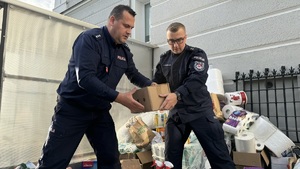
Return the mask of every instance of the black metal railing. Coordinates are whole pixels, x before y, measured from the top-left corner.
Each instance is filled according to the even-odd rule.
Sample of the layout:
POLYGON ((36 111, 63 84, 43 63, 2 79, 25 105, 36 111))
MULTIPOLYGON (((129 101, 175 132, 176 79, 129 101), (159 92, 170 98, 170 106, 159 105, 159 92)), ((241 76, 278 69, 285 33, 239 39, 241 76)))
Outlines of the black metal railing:
POLYGON ((263 115, 269 118, 271 122, 287 135, 288 137, 296 143, 299 143, 300 125, 298 121, 300 122, 300 63, 297 68, 290 67, 288 70, 285 66, 281 66, 281 67, 278 71, 274 69, 265 68, 263 72, 251 70, 247 74, 238 72, 235 73, 235 77, 236 89, 238 91, 242 90, 246 92, 248 100, 248 103, 244 107, 246 110, 263 115))

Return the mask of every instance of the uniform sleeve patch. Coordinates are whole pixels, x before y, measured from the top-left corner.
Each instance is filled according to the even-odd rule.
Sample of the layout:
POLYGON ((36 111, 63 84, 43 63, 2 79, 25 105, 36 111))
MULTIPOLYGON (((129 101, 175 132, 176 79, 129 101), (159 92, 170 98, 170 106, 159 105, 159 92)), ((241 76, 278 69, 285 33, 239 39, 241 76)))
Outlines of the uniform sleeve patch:
POLYGON ((199 56, 193 56, 193 59, 197 60, 202 61, 204 62, 205 60, 203 57, 199 56))
POLYGON ((195 61, 194 65, 194 69, 197 71, 203 71, 205 67, 205 63, 203 62, 195 61))

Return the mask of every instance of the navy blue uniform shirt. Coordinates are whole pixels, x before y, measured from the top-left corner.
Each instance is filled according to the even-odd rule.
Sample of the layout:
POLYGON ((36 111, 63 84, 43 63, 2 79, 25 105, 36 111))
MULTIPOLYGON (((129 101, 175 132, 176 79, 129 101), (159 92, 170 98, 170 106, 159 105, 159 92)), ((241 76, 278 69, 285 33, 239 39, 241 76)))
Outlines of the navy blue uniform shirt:
POLYGON ((172 92, 178 91, 181 95, 181 99, 170 112, 170 116, 171 118, 174 114, 178 114, 182 122, 188 122, 194 120, 211 112, 212 104, 210 94, 207 90, 207 86, 205 84, 208 76, 207 72, 209 67, 207 57, 205 52, 199 48, 193 47, 186 45, 185 48, 181 54, 173 54, 170 50, 166 52, 160 56, 160 61, 156 67, 156 71, 154 75, 153 81, 159 84, 164 83, 169 83, 171 91, 172 92))
POLYGON ((115 90, 124 72, 130 81, 130 82, 140 87, 145 87, 151 85, 152 81, 147 78, 138 72, 133 61, 133 56, 126 44, 116 44, 105 26, 101 28, 96 28, 88 30, 80 34, 75 41, 72 50, 72 54, 68 65, 68 69, 65 77, 57 89, 58 94, 65 99, 81 107, 86 108, 107 109, 111 107, 111 103, 116 99, 118 92, 115 90))

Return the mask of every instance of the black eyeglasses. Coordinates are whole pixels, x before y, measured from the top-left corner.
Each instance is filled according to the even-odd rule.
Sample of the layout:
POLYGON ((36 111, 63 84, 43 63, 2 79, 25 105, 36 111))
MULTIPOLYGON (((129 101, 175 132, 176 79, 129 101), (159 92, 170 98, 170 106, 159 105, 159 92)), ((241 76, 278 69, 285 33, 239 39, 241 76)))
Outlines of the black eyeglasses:
POLYGON ((184 40, 185 37, 180 37, 182 38, 174 39, 168 39, 167 41, 169 45, 174 45, 175 43, 180 44, 182 44, 184 40))

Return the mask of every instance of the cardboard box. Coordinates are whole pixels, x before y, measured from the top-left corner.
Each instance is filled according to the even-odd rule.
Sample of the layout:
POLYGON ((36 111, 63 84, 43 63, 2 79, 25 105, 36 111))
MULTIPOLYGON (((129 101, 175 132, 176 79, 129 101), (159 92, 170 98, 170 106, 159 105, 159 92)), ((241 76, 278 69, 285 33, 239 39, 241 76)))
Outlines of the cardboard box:
POLYGON ((140 163, 139 159, 125 159, 120 161, 121 163, 121 165, 122 169, 142 169, 140 163))
MULTIPOLYGON (((135 166, 137 160, 140 167, 139 169, 152 169, 151 165, 153 164, 152 151, 144 151, 146 152, 129 153, 125 154, 121 154, 120 157, 120 162, 125 164, 122 164, 122 169, 123 169, 123 165, 127 167, 131 166, 129 165, 132 161, 132 167, 136 167, 135 166)), ((136 169, 134 168, 129 168, 132 169, 136 169)))
POLYGON ((128 153, 124 154, 120 154, 119 158, 120 160, 127 159, 136 159, 136 157, 135 153, 128 153))
POLYGON ((233 160, 236 165, 242 166, 246 166, 259 167, 264 168, 264 167, 269 165, 270 162, 268 157, 265 151, 266 150, 264 150, 259 153, 251 153, 239 152, 233 151, 233 160))
MULTIPOLYGON (((146 112, 159 110, 161 104, 163 103, 164 99, 165 98, 160 97, 159 94, 165 94, 170 93, 170 91, 169 84, 167 83, 165 84, 159 84, 155 86, 150 86, 143 88, 139 89, 133 94, 133 98, 143 105, 144 105, 145 109, 144 111, 146 112)), ((140 113, 138 112, 133 112, 136 113, 140 113)))
POLYGON ((290 158, 294 158, 292 157, 275 157, 271 156, 271 168, 274 169, 288 169, 289 161, 290 158))
POLYGON ((139 160, 141 165, 141 169, 152 169, 151 165, 153 164, 152 152, 150 151, 146 151, 144 152, 140 152, 136 153, 136 155, 139 160))
MULTIPOLYGON (((150 151, 144 151, 146 152, 129 153, 125 154, 121 154, 119 158, 122 166, 122 169, 152 169, 151 165, 153 164, 152 152, 150 151)), ((87 160, 82 162, 82 169, 97 169, 97 161, 95 160, 87 160)))
POLYGON ((236 166, 236 169, 263 169, 265 168, 257 167, 250 167, 240 166, 236 166))

